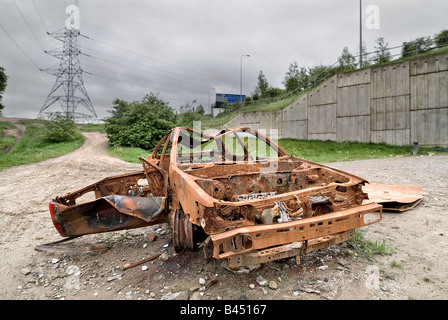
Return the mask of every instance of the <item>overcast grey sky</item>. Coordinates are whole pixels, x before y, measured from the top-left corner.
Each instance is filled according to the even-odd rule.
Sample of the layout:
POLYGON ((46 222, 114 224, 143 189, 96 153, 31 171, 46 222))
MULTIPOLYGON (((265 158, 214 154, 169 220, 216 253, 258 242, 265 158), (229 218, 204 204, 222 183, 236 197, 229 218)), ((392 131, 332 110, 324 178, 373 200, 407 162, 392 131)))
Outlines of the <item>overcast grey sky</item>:
MULTIPOLYGON (((175 109, 194 100, 205 106, 212 102, 216 93, 240 93, 240 58, 244 53, 251 56, 243 58, 243 94, 251 94, 256 86, 258 73, 262 70, 271 86, 283 88, 282 82, 290 64, 295 61, 302 67, 312 67, 319 64, 331 65, 336 62, 345 45, 356 56, 359 46, 359 0, 133 0, 79 0, 81 33, 89 38, 79 37, 81 51, 89 56, 81 56, 81 64, 84 71, 84 83, 99 118, 106 117, 116 97, 128 101, 141 100, 146 93, 157 93, 175 109)), ((36 118, 55 81, 55 77, 38 70, 58 65, 59 60, 43 52, 62 46, 60 42, 46 34, 65 27, 65 10, 68 5, 76 4, 76 0, 0 0, 0 63, 9 78, 3 101, 5 107, 3 116, 36 118)), ((383 36, 391 48, 421 36, 432 36, 448 27, 448 0, 363 0, 363 37, 368 51, 373 51, 376 39, 383 36), (379 29, 366 28, 365 22, 370 15, 365 12, 369 4, 379 8, 379 29)), ((78 111, 87 112, 80 106, 78 111)))

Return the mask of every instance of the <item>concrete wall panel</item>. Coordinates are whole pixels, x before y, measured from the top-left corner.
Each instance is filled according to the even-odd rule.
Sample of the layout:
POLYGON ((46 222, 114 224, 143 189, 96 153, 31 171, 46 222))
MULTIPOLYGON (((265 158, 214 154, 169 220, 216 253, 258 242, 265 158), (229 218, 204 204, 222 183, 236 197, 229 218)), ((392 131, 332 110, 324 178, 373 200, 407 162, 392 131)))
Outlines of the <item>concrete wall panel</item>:
POLYGON ((359 85, 347 87, 342 87, 338 89, 337 112, 337 117, 342 117, 364 115, 370 115, 370 87, 367 83, 362 85, 359 85))
POLYGON ((417 141, 421 145, 426 145, 441 146, 448 147, 448 108, 438 108, 440 109, 416 110, 411 112, 411 142, 417 141))
POLYGON ((370 142, 370 116, 364 116, 340 117, 337 118, 337 141, 341 142, 343 141, 370 142))
POLYGON ((287 121, 283 122, 283 129, 282 138, 290 138, 302 140, 307 140, 308 136, 308 128, 307 124, 309 122, 306 120, 296 120, 294 121, 287 121))
POLYGON ((370 69, 362 69, 344 73, 341 73, 336 75, 338 80, 337 83, 337 87, 341 87, 357 85, 362 84, 370 83, 370 73, 371 73, 370 69))
POLYGON ((404 95, 409 94, 409 63, 405 62, 388 66, 384 66, 372 68, 371 79, 371 95, 372 99, 377 98, 394 96, 399 95, 404 95))
POLYGON ((304 94, 303 96, 299 98, 288 106, 283 109, 283 118, 285 121, 300 120, 306 120, 308 116, 307 114, 308 104, 308 94, 304 94))
POLYGON ((448 55, 439 55, 415 59, 410 62, 410 75, 413 76, 444 71, 448 71, 448 55))
POLYGON ((337 74, 329 79, 319 86, 308 93, 308 105, 311 106, 319 105, 336 103, 337 99, 337 92, 336 88, 337 82, 337 74))
POLYGON ((336 104, 328 104, 330 105, 310 106, 308 109, 308 134, 336 133, 337 129, 336 120, 336 104))
POLYGON ((387 130, 375 131, 371 131, 371 143, 384 143, 392 145, 409 145, 412 143, 410 139, 410 129, 405 129, 401 130, 387 130))
POLYGON ((390 97, 374 99, 371 100, 371 130, 382 130, 405 129, 410 128, 410 99, 409 95, 404 95, 402 96, 390 97))
POLYGON ((427 109, 448 107, 448 71, 441 71, 443 72, 423 74, 416 76, 412 76, 410 80, 411 100, 411 110, 418 110, 427 109))

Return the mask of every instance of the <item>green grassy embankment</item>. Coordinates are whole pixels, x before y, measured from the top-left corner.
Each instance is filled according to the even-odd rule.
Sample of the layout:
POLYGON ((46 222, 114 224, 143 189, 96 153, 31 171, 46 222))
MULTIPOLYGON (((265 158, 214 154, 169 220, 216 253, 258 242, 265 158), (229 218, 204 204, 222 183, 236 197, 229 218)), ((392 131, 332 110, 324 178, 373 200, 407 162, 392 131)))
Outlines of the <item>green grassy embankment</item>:
POLYGON ((0 141, 0 170, 15 166, 38 162, 63 155, 75 150, 81 146, 86 138, 80 133, 77 134, 75 140, 55 143, 47 140, 44 135, 44 129, 43 122, 39 120, 22 119, 24 120, 17 120, 17 123, 2 121, 0 123, 1 140, 0 141), (5 130, 12 130, 18 133, 15 135, 4 135, 5 130), (17 124, 19 124, 25 129, 18 129, 17 124))
MULTIPOLYGON (((402 157, 413 156, 413 151, 412 146, 395 146, 384 144, 349 142, 342 142, 311 140, 281 139, 277 142, 284 150, 295 157, 315 162, 322 163, 371 159, 393 157, 402 157)), ((119 158, 125 161, 135 163, 139 163, 138 157, 147 157, 152 151, 139 148, 119 147, 111 146, 107 149, 111 155, 119 158)), ((436 153, 433 147, 419 147, 418 155, 427 155, 430 153, 436 153)))

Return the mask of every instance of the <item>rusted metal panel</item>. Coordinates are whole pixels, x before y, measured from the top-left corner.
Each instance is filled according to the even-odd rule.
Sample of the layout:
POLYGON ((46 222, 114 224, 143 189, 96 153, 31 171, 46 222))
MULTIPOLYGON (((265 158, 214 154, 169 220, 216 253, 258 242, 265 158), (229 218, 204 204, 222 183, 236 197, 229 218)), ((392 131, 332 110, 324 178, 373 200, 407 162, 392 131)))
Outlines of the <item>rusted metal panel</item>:
POLYGON ((164 206, 165 198, 161 197, 129 197, 114 195, 103 197, 93 201, 84 202, 78 205, 67 206, 63 204, 52 201, 49 205, 51 215, 54 225, 61 235, 65 237, 73 237, 88 234, 105 232, 142 227, 162 222, 165 220, 161 214, 165 208, 164 206))
POLYGON ((368 195, 369 199, 365 202, 375 202, 383 205, 384 210, 401 211, 399 212, 410 210, 419 204, 423 198, 422 191, 422 187, 418 186, 396 185, 374 184, 367 184, 362 188, 368 195))

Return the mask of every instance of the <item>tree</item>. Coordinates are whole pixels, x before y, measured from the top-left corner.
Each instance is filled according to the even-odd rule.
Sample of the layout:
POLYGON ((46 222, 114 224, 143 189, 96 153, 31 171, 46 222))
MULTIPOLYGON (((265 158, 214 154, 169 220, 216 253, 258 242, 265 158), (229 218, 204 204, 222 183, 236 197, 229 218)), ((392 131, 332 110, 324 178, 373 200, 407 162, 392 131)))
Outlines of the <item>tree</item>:
POLYGON ((268 82, 265 76, 262 71, 261 69, 258 76, 258 83, 256 87, 254 92, 254 96, 256 95, 260 98, 262 99, 267 97, 267 94, 269 86, 268 82))
POLYGON ((105 119, 105 129, 111 145, 134 147, 138 147, 149 150, 152 149, 167 132, 176 126, 176 116, 166 102, 160 99, 155 95, 151 93, 143 98, 141 102, 134 101, 130 103, 122 100, 116 99, 113 103, 112 111, 110 111, 111 117, 105 119))
POLYGON ((448 45, 448 29, 442 31, 435 36, 434 41, 435 45, 439 48, 448 45))
POLYGON ((193 106, 196 101, 195 99, 190 105, 188 102, 183 106, 180 107, 180 113, 177 120, 178 124, 182 126, 193 127, 193 121, 200 121, 203 116, 205 112, 205 111, 202 105, 197 106, 196 108, 193 106))
POLYGON ((2 110, 3 110, 5 106, 2 103, 3 93, 6 88, 7 82, 7 77, 4 71, 4 67, 0 67, 0 117, 2 114, 2 110))
POLYGON ((309 77, 308 70, 304 67, 299 68, 297 62, 295 61, 290 64, 289 68, 282 83, 283 83, 287 92, 297 91, 299 92, 305 90, 308 86, 309 77))
POLYGON ((433 43, 432 39, 428 36, 426 37, 420 37, 408 42, 404 42, 402 48, 402 56, 403 58, 412 56, 426 52, 432 49, 432 45, 433 43))
POLYGON ((46 140, 54 142, 72 141, 77 139, 80 134, 78 129, 74 120, 74 116, 69 113, 63 113, 57 112, 50 115, 50 121, 47 121, 44 126, 44 136, 46 140))
POLYGON ((385 63, 390 61, 392 57, 390 52, 388 48, 388 43, 385 43, 384 38, 380 37, 376 40, 377 46, 375 46, 375 49, 377 49, 376 54, 374 58, 375 63, 385 63))
POLYGON ((338 59, 340 71, 347 71, 356 69, 356 59, 349 51, 348 47, 344 47, 344 48, 341 55, 338 59))
POLYGON ((300 87, 299 76, 299 69, 296 61, 295 61, 289 65, 289 68, 282 83, 285 87, 287 92, 290 92, 295 90, 300 87))
POLYGON ((370 63, 366 46, 364 40, 361 47, 361 52, 359 52, 359 60, 362 56, 362 63, 360 63, 360 67, 364 67, 370 65, 370 63))
POLYGON ((336 74, 339 70, 338 66, 335 67, 327 66, 320 64, 319 65, 312 67, 314 68, 309 68, 309 79, 310 84, 309 85, 310 87, 314 87, 316 86, 325 80, 336 74))

